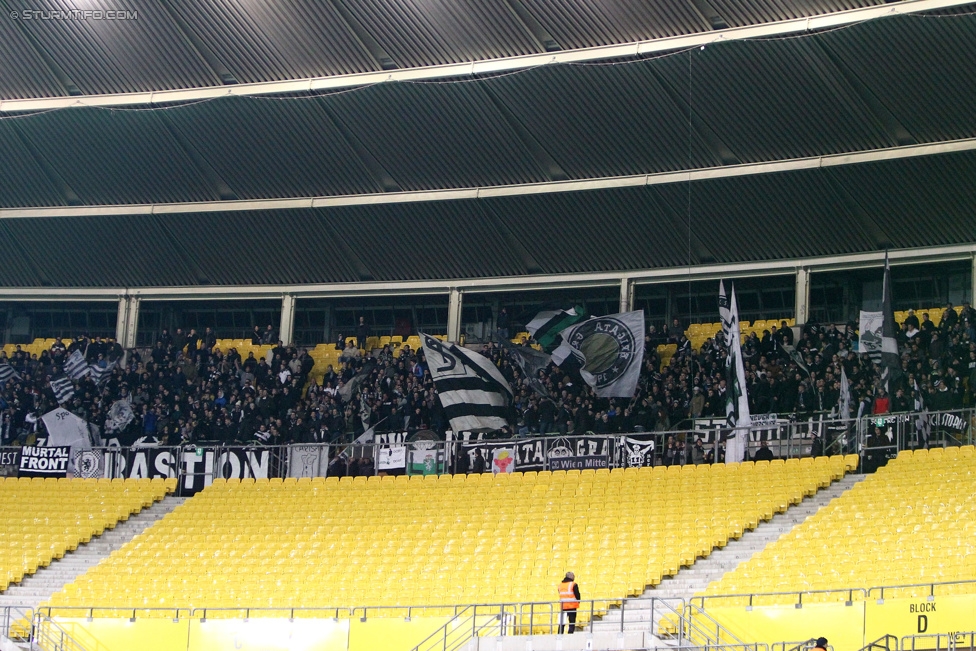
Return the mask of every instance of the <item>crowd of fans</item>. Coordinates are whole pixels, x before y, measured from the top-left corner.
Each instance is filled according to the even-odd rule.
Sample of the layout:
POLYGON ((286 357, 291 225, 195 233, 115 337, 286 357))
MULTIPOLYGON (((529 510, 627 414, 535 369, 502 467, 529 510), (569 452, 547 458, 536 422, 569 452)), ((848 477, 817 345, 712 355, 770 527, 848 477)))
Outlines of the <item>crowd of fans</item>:
MULTIPOLYGON (((90 364, 114 368, 106 381, 98 386, 89 376, 75 382, 74 396, 62 406, 104 430, 110 405, 119 400, 130 402, 135 418, 124 430, 110 434, 124 446, 146 441, 172 445, 210 441, 226 443, 349 442, 372 426, 378 432, 429 429, 442 434, 448 426, 421 350, 385 348, 364 353, 346 344, 337 367, 311 374, 315 363, 306 350, 280 344, 272 327, 254 329, 253 344, 276 343, 266 358, 242 357, 235 349, 218 350, 214 331, 161 332, 152 349, 123 351, 117 343, 83 337, 65 343, 59 338, 51 349, 33 357, 18 349, 9 359, 2 353, 0 364, 9 363, 19 376, 0 386, 0 431, 4 444, 29 442, 36 433, 38 417, 59 405, 49 382, 61 375, 66 357, 78 349, 90 364)), ((839 412, 842 367, 851 386, 851 416, 911 410, 920 399, 930 411, 976 405, 976 313, 967 302, 960 314, 947 307, 937 328, 927 316, 908 315, 898 337, 902 371, 892 377, 890 396, 882 387, 879 368, 865 355, 855 354, 857 339, 853 326, 807 324, 795 331, 785 325, 748 337, 742 347, 751 412, 755 414, 795 414, 800 418, 818 412, 839 412)), ((514 388, 513 428, 502 435, 636 432, 687 429, 695 417, 724 417, 726 400, 725 346, 720 335, 693 351, 678 320, 668 326, 649 328, 638 391, 634 399, 599 399, 578 375, 551 365, 540 375, 548 396, 532 390, 504 349, 495 343, 484 344, 480 351, 495 363, 514 388), (657 345, 675 343, 676 351, 662 368, 657 345)))

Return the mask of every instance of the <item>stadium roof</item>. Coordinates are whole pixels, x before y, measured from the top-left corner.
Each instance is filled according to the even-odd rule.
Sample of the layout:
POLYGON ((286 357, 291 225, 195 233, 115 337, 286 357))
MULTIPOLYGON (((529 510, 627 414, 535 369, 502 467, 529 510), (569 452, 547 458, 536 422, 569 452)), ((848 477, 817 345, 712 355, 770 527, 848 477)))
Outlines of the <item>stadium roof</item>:
MULTIPOLYGON (((23 56, 24 66, 0 66, 0 106, 0 238, 9 257, 0 268, 0 287, 167 287, 399 282, 611 272, 854 254, 896 248, 951 246, 976 242, 976 194, 969 188, 976 168, 976 18, 959 2, 920 0, 887 4, 896 15, 856 23, 848 17, 880 2, 764 0, 671 0, 644 5, 639 17, 630 2, 515 0, 422 5, 419 0, 333 0, 314 6, 295 0, 268 10, 213 0, 192 5, 167 1, 135 21, 25 20, 0 23, 0 60, 23 56), (194 92, 303 76, 334 78, 335 86, 315 91, 249 94, 139 106, 142 95, 102 95, 111 107, 82 105, 26 111, 22 99, 189 88, 194 92), (797 36, 726 40, 651 56, 611 56, 617 50, 572 50, 576 63, 526 64, 521 56, 650 40, 666 51, 671 39, 768 23, 790 34, 780 21, 820 14, 820 30, 797 36), (368 84, 358 73, 413 66, 424 74, 439 65, 484 60, 498 65, 493 73, 368 84)), ((34 10, 19 0, 0 0, 16 11, 34 10)))
POLYGON ((873 21, 801 38, 730 42, 662 57, 607 65, 553 65, 485 79, 450 83, 394 82, 316 96, 230 97, 151 110, 82 107, 29 114, 0 121, 0 140, 10 164, 0 171, 0 207, 168 203, 348 195, 528 184, 643 174, 819 156, 976 137, 976 14, 951 17, 907 16, 873 21))
POLYGON ((767 261, 973 242, 976 231, 976 151, 708 180, 697 182, 538 195, 291 210, 100 216, 0 220, 0 240, 6 241, 0 286, 106 287, 353 283, 560 274, 676 267, 687 265, 767 261))
POLYGON ((424 68, 645 42, 848 12, 858 19, 879 15, 869 10, 901 11, 961 4, 952 1, 924 0, 897 3, 900 7, 887 9, 885 0, 665 0, 638 3, 628 0, 288 0, 272 3, 242 3, 229 0, 166 1, 152 4, 135 1, 77 3, 27 0, 4 0, 4 19, 0 24, 0 58, 19 63, 0 70, 0 99, 117 94, 227 86, 424 68))

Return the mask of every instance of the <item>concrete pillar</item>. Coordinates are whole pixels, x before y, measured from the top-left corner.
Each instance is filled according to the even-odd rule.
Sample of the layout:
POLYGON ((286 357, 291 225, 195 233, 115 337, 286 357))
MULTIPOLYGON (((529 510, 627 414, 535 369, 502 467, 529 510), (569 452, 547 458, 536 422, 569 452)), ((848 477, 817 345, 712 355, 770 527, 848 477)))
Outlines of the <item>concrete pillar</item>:
POLYGON ((970 295, 969 299, 972 305, 976 305, 976 254, 974 254, 972 258, 971 278, 971 282, 970 295))
POLYGON ((115 339, 124 349, 135 348, 138 327, 139 311, 141 299, 134 296, 123 295, 119 297, 118 306, 115 339))
POLYGON ((810 273, 809 268, 801 267, 796 270, 795 293, 795 322, 797 326, 803 325, 808 321, 809 317, 810 279, 810 273))
POLYGON ((292 342, 294 326, 294 316, 296 301, 295 296, 291 294, 284 294, 282 297, 282 304, 279 328, 279 339, 286 345, 290 345, 292 342))
POLYGON ((628 312, 633 310, 634 300, 634 284, 627 278, 622 278, 620 282, 619 309, 619 313, 628 312))
POLYGON ((462 293, 456 288, 451 288, 449 296, 448 316, 447 325, 447 337, 449 341, 455 342, 459 342, 461 333, 462 293))

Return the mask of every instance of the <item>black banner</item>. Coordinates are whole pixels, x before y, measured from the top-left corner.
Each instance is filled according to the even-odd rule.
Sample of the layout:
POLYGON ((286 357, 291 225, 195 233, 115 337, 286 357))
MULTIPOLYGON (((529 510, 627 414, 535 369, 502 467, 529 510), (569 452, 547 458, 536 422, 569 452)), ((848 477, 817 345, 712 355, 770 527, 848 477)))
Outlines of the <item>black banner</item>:
POLYGON ((25 446, 21 448, 18 473, 19 477, 65 477, 67 472, 70 458, 70 446, 61 446, 41 447, 25 446))
POLYGON ((263 479, 279 475, 276 465, 282 462, 271 448, 253 447, 224 447, 192 448, 148 448, 120 449, 109 452, 105 465, 107 471, 111 471, 112 476, 130 479, 141 478, 183 478, 178 489, 184 495, 194 494, 212 483, 213 478, 238 479, 252 478, 263 479))
POLYGON ((462 443, 462 448, 469 456, 470 461, 469 468, 473 468, 476 455, 476 450, 480 450, 485 462, 485 472, 542 471, 545 467, 546 441, 542 439, 537 440, 517 441, 474 440, 462 443))
POLYGON ((21 454, 19 449, 8 449, 0 450, 0 477, 16 477, 20 466, 20 458, 21 454))
POLYGON ((549 441, 547 454, 549 470, 576 470, 609 468, 613 439, 609 437, 559 437, 549 441))
POLYGON ((655 465, 655 452, 656 444, 653 436, 649 435, 634 434, 627 436, 621 436, 617 448, 617 456, 615 466, 619 468, 652 467, 655 465))

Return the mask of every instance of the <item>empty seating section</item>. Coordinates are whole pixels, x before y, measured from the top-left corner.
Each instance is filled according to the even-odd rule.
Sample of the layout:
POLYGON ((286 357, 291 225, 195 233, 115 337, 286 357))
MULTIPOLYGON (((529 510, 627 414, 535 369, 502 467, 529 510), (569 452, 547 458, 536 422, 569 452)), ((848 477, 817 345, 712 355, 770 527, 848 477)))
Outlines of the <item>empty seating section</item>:
MULTIPOLYGON (((976 557, 963 551, 970 548, 976 528, 976 457, 972 446, 957 448, 907 451, 833 502, 706 590, 705 595, 833 590, 837 592, 804 595, 803 602, 846 601, 849 588, 859 588, 976 580, 976 557)), ((934 594, 976 593, 976 583, 936 586, 934 594)), ((928 587, 885 590, 885 597, 928 597, 928 587)), ((756 598, 755 605, 796 602, 796 596, 769 596, 756 598)), ((712 605, 741 603, 742 599, 708 600, 712 605)), ((855 592, 853 599, 864 598, 855 592)))
MULTIPOLYGON (((217 481, 53 597, 51 605, 158 607, 266 608, 418 605, 428 607, 423 614, 448 614, 434 606, 472 603, 553 602, 557 584, 567 570, 575 571, 586 598, 612 601, 638 593, 700 557, 846 474, 844 457, 770 463, 656 468, 446 476, 217 481)), ((240 611, 227 611, 224 616, 241 616, 240 611)))
POLYGON ((161 480, 117 480, 0 478, 0 558, 0 590, 4 589, 83 543, 150 505, 176 487, 174 483, 161 480))

